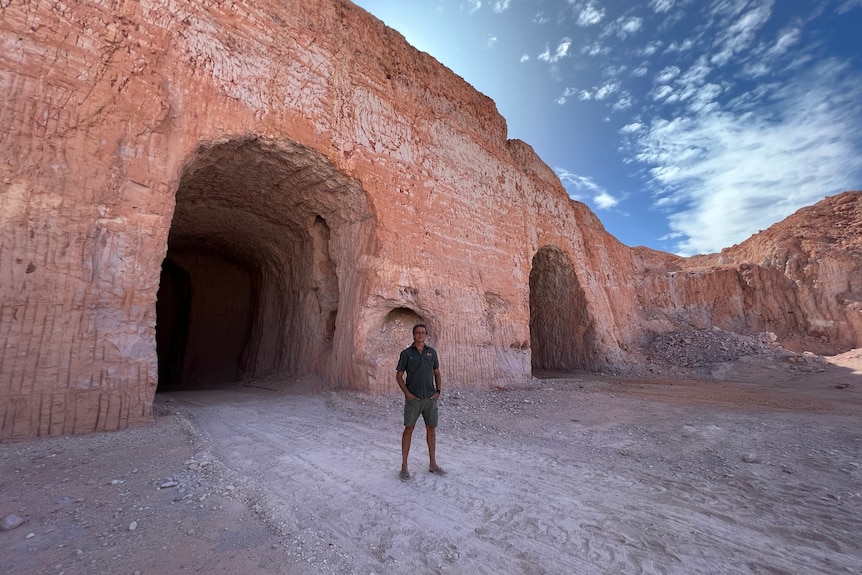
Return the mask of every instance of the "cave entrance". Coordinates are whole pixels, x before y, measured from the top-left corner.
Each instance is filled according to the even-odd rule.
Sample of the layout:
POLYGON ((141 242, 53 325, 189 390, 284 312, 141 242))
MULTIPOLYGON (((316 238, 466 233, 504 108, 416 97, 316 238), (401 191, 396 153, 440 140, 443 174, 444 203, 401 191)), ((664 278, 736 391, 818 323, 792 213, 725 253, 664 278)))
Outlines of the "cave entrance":
POLYGON ((594 360, 594 331, 587 307, 586 298, 570 259, 559 248, 547 246, 538 250, 533 259, 529 280, 530 292, 530 324, 531 366, 534 371, 546 371, 563 372, 592 367, 594 360))
POLYGON ((364 194, 357 183, 346 178, 319 153, 291 142, 248 138, 199 147, 181 174, 157 299, 156 345, 159 364, 158 391, 214 387, 259 377, 325 375, 339 323, 339 258, 330 251, 345 228, 354 236, 340 259, 349 263, 359 256, 350 251, 357 243, 355 222, 368 219, 364 194))

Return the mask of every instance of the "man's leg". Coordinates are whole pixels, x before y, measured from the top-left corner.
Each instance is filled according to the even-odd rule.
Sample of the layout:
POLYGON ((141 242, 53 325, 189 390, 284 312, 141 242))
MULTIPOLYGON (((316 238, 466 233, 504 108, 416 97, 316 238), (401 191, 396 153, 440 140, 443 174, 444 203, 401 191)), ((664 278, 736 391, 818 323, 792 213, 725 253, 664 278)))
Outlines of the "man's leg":
POLYGON ((405 426, 402 436, 402 463, 401 472, 408 472, 408 456, 411 444, 413 429, 414 431, 414 426, 405 426))
POLYGON ((436 461, 436 427, 426 426, 426 436, 430 462, 429 465, 429 470, 434 470, 438 468, 436 461))

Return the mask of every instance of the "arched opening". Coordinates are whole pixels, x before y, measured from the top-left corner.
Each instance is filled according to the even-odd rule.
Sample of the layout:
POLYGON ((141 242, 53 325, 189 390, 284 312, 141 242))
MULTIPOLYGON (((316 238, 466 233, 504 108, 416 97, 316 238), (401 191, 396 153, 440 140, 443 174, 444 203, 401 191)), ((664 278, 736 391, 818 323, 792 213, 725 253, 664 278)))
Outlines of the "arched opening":
MULTIPOLYGON (((418 323, 429 323, 414 310, 404 307, 400 307, 389 310, 380 322, 379 331, 369 333, 368 350, 371 363, 369 371, 369 393, 383 393, 395 391, 395 370, 400 352, 412 343, 412 327, 418 323)), ((435 333, 432 326, 428 324, 429 345, 434 346, 435 333)))
POLYGON ((159 362, 159 391, 207 387, 265 376, 326 375, 339 323, 339 276, 353 272, 342 269, 358 259, 362 232, 356 222, 368 219, 364 194, 357 183, 342 176, 322 155, 291 142, 248 138, 201 147, 184 170, 180 180, 158 296, 156 337, 159 362))
POLYGON ((591 368, 594 360, 594 329, 588 312, 585 294, 580 284, 570 259, 558 247, 546 246, 537 251, 533 259, 529 282, 530 288, 530 320, 531 366, 534 371, 566 371, 591 368))

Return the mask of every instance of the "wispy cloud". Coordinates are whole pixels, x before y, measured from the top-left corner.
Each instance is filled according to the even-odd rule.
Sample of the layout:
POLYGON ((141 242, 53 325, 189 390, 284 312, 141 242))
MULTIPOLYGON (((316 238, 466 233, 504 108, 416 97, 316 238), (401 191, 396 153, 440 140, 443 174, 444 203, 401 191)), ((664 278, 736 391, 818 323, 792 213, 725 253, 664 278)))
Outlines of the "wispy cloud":
POLYGON ((620 84, 615 81, 611 81, 600 86, 595 92, 595 99, 600 100, 605 100, 620 89, 620 84))
POLYGON ((612 106, 612 110, 616 112, 627 110, 633 106, 633 97, 628 91, 624 91, 620 93, 619 97, 616 101, 612 106))
MULTIPOLYGON (((799 43, 801 36, 801 29, 795 26, 781 31, 773 42, 763 44, 752 51, 752 58, 743 65, 742 75, 751 78, 761 78, 772 73, 776 67, 782 68, 787 66, 785 60, 792 48, 799 43)), ((806 58, 804 54, 796 53, 790 55, 790 66, 797 66, 803 63, 806 58)))
POLYGON ((610 48, 598 42, 594 42, 584 46, 581 51, 582 54, 590 56, 596 56, 604 54, 608 54, 610 52, 610 48))
POLYGON ((524 63, 529 61, 530 60, 530 56, 527 54, 523 54, 519 60, 520 63, 524 63))
POLYGON ((650 0, 650 6, 655 12, 659 13, 663 13, 667 12, 673 8, 676 0, 650 0))
POLYGON ((619 130, 621 134, 627 135, 640 133, 640 132, 644 131, 647 127, 639 121, 636 121, 631 123, 624 126, 619 130))
POLYGON ((566 56, 572 43, 571 38, 563 38, 558 45, 552 54, 549 47, 537 57, 538 59, 546 62, 553 63, 557 62, 566 56))
POLYGON ((615 35, 621 39, 625 39, 630 35, 634 34, 641 30, 643 23, 643 19, 639 17, 629 16, 623 16, 612 22, 603 30, 602 35, 606 37, 611 35, 615 35))
POLYGON ((711 58, 712 63, 719 66, 727 64, 735 54, 742 52, 748 48, 752 43, 758 30, 766 24, 772 12, 773 0, 767 0, 740 15, 735 15, 741 6, 745 6, 748 3, 732 2, 720 2, 716 4, 720 9, 716 11, 720 17, 722 11, 729 13, 735 17, 726 27, 720 31, 714 44, 716 51, 711 58))
POLYGON ((663 52, 667 54, 687 52, 691 50, 695 47, 695 42, 691 39, 686 39, 681 42, 672 41, 663 52))
POLYGON ((575 6, 577 17, 576 21, 579 26, 587 27, 599 24, 605 18, 605 10, 599 6, 593 0, 589 0, 585 2, 577 2, 570 0, 568 1, 575 6))
POLYGON ((503 12, 509 8, 510 4, 510 0, 496 0, 493 4, 492 8, 494 12, 499 14, 503 12))
POLYGON ((669 227, 681 238, 676 250, 683 255, 712 252, 739 242, 799 208, 817 201, 828 195, 858 186, 862 173, 857 160, 862 153, 862 136, 846 127, 859 125, 862 115, 862 80, 851 73, 838 61, 820 63, 772 93, 770 102, 760 101, 758 107, 745 100, 719 107, 712 96, 713 106, 696 112, 697 100, 687 115, 653 121, 647 125, 637 122, 627 125, 621 132, 635 143, 635 159, 648 167, 658 207, 670 210, 669 227))
POLYGON ((840 6, 836 10, 839 14, 843 14, 855 8, 862 8, 862 0, 847 0, 840 6))
POLYGON ((590 203, 599 209, 608 209, 617 205, 620 200, 607 191, 605 188, 595 182, 593 178, 578 175, 569 171, 564 168, 553 168, 571 197, 576 200, 583 201, 589 198, 590 203))
POLYGON ((489 35, 486 40, 486 48, 491 49, 495 48, 498 42, 498 38, 496 36, 490 35, 489 35))
POLYGON ((579 90, 575 88, 567 87, 564 91, 562 95, 555 101, 561 105, 565 104, 568 100, 570 98, 575 95, 579 93, 579 90))
POLYGON ((680 68, 676 66, 668 66, 661 70, 654 80, 657 84, 665 84, 675 79, 681 72, 680 68))
POLYGON ((659 49, 663 46, 663 42, 660 40, 656 40, 649 43, 644 47, 637 52, 637 55, 647 58, 657 53, 659 49))

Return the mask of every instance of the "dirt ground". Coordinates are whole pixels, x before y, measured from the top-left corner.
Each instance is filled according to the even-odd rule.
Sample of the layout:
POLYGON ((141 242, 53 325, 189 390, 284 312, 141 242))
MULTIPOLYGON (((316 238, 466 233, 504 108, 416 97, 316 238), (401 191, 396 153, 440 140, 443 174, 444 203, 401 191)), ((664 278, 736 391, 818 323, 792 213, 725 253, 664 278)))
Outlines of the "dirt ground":
POLYGON ((636 378, 594 374, 547 374, 525 385, 476 392, 445 381, 438 438, 438 461, 450 472, 445 478, 428 473, 423 424, 417 425, 410 461, 413 481, 398 481, 402 399, 398 396, 372 397, 352 392, 315 392, 308 386, 270 380, 216 390, 158 394, 154 425, 119 432, 0 445, 0 563, 1 574, 176 574, 180 573, 393 574, 413 573, 488 574, 830 574, 862 572, 862 349, 822 361, 753 356, 697 369, 655 368, 636 378))

